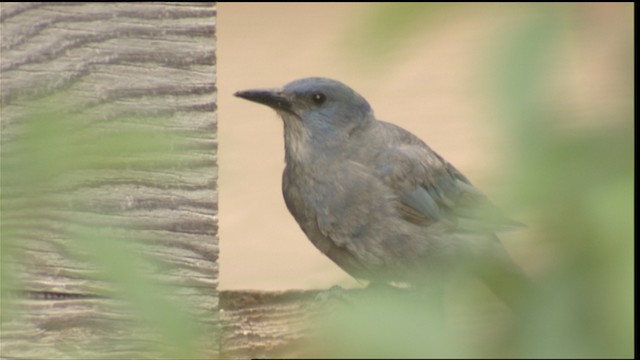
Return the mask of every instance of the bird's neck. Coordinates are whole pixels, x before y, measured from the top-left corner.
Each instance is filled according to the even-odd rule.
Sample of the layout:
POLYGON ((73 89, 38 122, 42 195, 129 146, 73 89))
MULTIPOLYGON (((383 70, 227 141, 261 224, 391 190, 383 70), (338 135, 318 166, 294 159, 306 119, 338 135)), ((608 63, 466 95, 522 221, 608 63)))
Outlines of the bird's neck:
POLYGON ((311 155, 310 135, 307 129, 301 124, 291 123, 289 124, 285 123, 284 131, 285 149, 285 160, 287 164, 304 164, 310 161, 311 155))
POLYGON ((290 119, 286 118, 284 122, 285 154, 285 160, 288 165, 299 165, 304 168, 314 167, 320 172, 328 164, 348 160, 354 155, 360 152, 358 148, 363 133, 367 133, 374 121, 364 121, 355 125, 351 128, 347 129, 331 129, 332 131, 323 131, 311 130, 305 126, 299 119, 290 119))

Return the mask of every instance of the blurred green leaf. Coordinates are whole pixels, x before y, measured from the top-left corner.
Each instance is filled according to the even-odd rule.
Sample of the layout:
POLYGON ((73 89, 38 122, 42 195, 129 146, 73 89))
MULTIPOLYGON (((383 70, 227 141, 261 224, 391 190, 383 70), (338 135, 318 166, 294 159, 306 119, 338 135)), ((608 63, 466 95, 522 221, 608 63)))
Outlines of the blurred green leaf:
POLYGON ((495 94, 501 108, 508 135, 512 140, 510 168, 514 178, 513 202, 531 210, 540 222, 537 226, 545 230, 536 235, 556 250, 557 261, 541 278, 538 294, 526 310, 527 315, 519 339, 519 357, 633 357, 633 327, 629 319, 633 317, 633 309, 629 306, 633 291, 631 272, 633 241, 632 215, 633 143, 631 109, 622 109, 597 122, 603 125, 596 129, 568 129, 560 125, 574 119, 566 117, 575 110, 550 97, 549 89, 553 84, 553 75, 561 61, 561 49, 569 44, 563 40, 570 16, 578 7, 564 4, 559 6, 536 6, 519 28, 509 33, 502 52, 498 54, 492 74, 498 89, 495 94))
MULTIPOLYGON (((103 225, 100 221, 100 209, 92 209, 90 213, 72 206, 82 201, 86 193, 78 195, 68 191, 68 182, 100 181, 105 171, 128 171, 129 177, 150 176, 150 171, 164 171, 185 166, 182 159, 188 150, 188 134, 169 133, 160 126, 164 119, 156 115, 151 122, 157 126, 150 127, 142 117, 122 117, 99 121, 73 108, 70 99, 61 92, 50 97, 28 103, 29 113, 13 126, 14 137, 1 143, 2 160, 0 164, 1 188, 2 257, 0 265, 2 272, 2 319, 9 314, 11 301, 6 290, 21 289, 9 265, 25 261, 20 245, 33 234, 44 221, 56 219, 56 230, 62 225, 68 248, 64 249, 69 255, 84 261, 97 273, 96 277, 106 281, 112 286, 114 293, 97 294, 121 299, 128 307, 135 323, 158 338, 156 342, 150 342, 151 350, 164 354, 169 358, 191 358, 198 355, 195 340, 201 338, 197 320, 186 311, 186 305, 176 300, 175 289, 161 285, 150 276, 149 270, 155 266, 134 247, 135 241, 127 237, 126 225, 103 225), (115 122, 104 126, 101 121, 115 122)), ((73 356, 73 346, 69 355, 73 356)))
POLYGON ((448 16, 452 16, 456 13, 450 10, 460 5, 448 3, 399 3, 386 3, 372 4, 368 12, 364 14, 354 28, 351 35, 347 39, 350 52, 362 54, 368 61, 360 61, 359 63, 365 65, 376 65, 385 63, 406 44, 406 39, 418 30, 432 27, 434 22, 443 20, 448 16))
POLYGON ((153 333, 159 334, 159 341, 155 350, 165 354, 166 358, 192 358, 198 355, 196 351, 199 332, 196 319, 185 310, 185 305, 175 300, 170 300, 170 295, 176 290, 160 284, 149 277, 148 269, 153 268, 152 264, 140 255, 132 245, 130 239, 123 238, 118 233, 117 229, 100 227, 94 224, 87 226, 74 226, 69 229, 73 250, 78 258, 83 258, 98 270, 102 278, 115 286, 115 293, 109 295, 121 299, 129 306, 134 320, 153 333))

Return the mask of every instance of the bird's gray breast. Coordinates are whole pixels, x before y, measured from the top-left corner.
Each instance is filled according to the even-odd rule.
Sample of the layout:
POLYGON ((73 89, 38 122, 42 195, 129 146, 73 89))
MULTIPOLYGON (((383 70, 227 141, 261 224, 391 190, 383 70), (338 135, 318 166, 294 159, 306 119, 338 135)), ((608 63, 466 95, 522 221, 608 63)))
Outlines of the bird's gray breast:
POLYGON ((407 273, 407 267, 422 265, 438 247, 434 242, 438 237, 429 236, 429 231, 425 227, 405 221, 397 212, 397 195, 365 166, 352 161, 342 161, 329 164, 322 168, 315 167, 313 171, 288 165, 283 175, 283 191, 287 207, 310 240, 316 247, 353 276, 361 278, 370 278, 374 276, 386 276, 397 280, 407 273))
POLYGON ((331 213, 326 207, 327 195, 331 190, 331 186, 322 179, 311 176, 295 166, 288 165, 283 174, 282 188, 285 201, 288 209, 305 234, 315 247, 328 257, 349 274, 357 278, 366 278, 366 270, 362 263, 346 249, 338 244, 321 229, 319 219, 331 213))

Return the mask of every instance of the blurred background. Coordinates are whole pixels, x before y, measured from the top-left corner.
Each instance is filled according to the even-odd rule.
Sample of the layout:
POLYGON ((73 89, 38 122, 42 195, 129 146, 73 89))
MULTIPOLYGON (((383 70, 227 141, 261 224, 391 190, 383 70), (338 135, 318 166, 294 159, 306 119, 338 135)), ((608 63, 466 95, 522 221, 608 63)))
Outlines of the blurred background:
MULTIPOLYGON (((515 219, 528 225, 527 229, 500 235, 511 256, 541 285, 525 306, 525 320, 516 328, 476 321, 493 312, 486 309, 464 313, 468 341, 485 349, 428 354, 463 356, 633 356, 633 167, 634 7, 633 3, 513 4, 239 4, 223 3, 219 5, 218 62, 220 154, 220 194, 221 288, 274 290, 361 286, 313 247, 287 211, 281 193, 281 173, 284 166, 282 123, 273 110, 232 97, 236 90, 281 86, 300 77, 321 76, 342 80, 369 100, 378 118, 400 125, 419 136, 463 173, 515 219)), ((375 333, 395 356, 425 355, 414 347, 424 339, 415 334, 440 333, 439 328, 403 323, 402 339, 375 333)), ((351 355, 368 356, 386 353, 354 350, 358 343, 348 336, 351 355)), ((376 308, 362 319, 379 319, 369 325, 378 330, 381 308, 376 308)), ((448 350, 458 335, 433 342, 448 350)), ((456 297, 467 297, 468 305, 483 296, 462 291, 456 297)), ((337 335, 359 333, 352 328, 337 326, 337 335)))

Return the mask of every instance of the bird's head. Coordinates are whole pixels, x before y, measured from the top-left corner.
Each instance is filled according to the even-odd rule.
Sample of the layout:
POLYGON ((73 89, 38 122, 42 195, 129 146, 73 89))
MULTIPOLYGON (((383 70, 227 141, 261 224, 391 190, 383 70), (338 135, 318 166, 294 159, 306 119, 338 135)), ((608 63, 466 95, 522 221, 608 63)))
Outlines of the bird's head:
MULTIPOLYGON (((286 136, 292 137, 309 136, 314 141, 322 141, 331 142, 349 137, 355 130, 373 119, 373 112, 369 104, 363 97, 347 86, 335 80, 325 78, 313 77, 294 81, 279 89, 264 89, 240 91, 234 94, 242 98, 266 105, 274 109, 284 119, 286 136)), ((295 139, 285 139, 292 141, 298 141, 295 139)))

